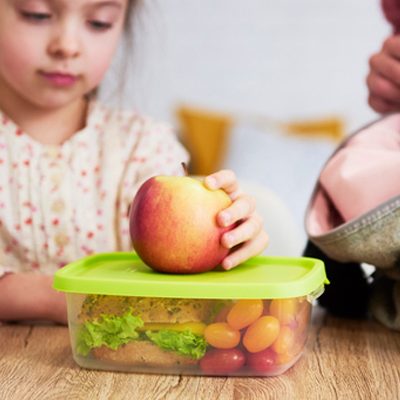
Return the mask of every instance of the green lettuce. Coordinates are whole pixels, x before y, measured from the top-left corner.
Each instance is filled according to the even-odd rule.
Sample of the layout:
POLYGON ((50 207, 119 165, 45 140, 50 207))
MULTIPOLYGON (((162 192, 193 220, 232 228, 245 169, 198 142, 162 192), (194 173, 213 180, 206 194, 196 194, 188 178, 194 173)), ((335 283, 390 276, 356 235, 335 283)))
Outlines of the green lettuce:
POLYGON ((120 346, 138 338, 139 334, 136 330, 139 328, 143 327, 144 323, 140 317, 133 316, 130 310, 121 316, 102 315, 98 318, 91 321, 86 321, 78 332, 77 339, 77 352, 84 356, 88 355, 91 349, 103 346, 103 345, 114 350, 118 349, 120 346))
POLYGON ((194 359, 199 359, 203 357, 206 351, 207 344, 204 337, 194 334, 191 331, 187 330, 181 332, 170 330, 161 330, 156 332, 150 331, 146 331, 145 334, 150 340, 164 350, 174 351, 182 355, 188 356, 194 359))
POLYGON ((206 351, 207 344, 203 336, 197 335, 188 330, 182 331, 177 331, 164 329, 157 331, 138 332, 144 325, 143 321, 140 317, 131 315, 133 311, 129 310, 121 316, 109 315, 101 315, 100 317, 90 321, 86 321, 81 327, 77 334, 76 347, 77 353, 83 356, 87 356, 93 348, 105 346, 113 350, 116 350, 123 345, 135 340, 149 340, 162 349, 175 352, 182 355, 190 357, 194 359, 199 359, 203 357, 206 351))

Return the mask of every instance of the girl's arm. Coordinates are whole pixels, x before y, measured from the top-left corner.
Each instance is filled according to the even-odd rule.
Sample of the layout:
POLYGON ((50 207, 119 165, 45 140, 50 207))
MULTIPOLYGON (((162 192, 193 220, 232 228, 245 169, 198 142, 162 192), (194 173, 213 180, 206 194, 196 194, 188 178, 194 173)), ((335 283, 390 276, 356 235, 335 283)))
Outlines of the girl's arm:
POLYGON ((56 291, 52 287, 53 278, 50 276, 27 273, 10 273, 0 278, 0 321, 10 321, 33 320, 53 321, 58 323, 67 324, 67 315, 65 295, 56 291))
POLYGON ((235 174, 229 170, 223 170, 205 177, 205 184, 211 189, 222 189, 226 191, 234 202, 229 207, 218 214, 218 223, 222 226, 227 226, 238 222, 237 226, 222 236, 222 245, 228 248, 238 247, 222 261, 222 267, 226 269, 230 269, 245 261, 251 257, 258 255, 267 247, 269 238, 263 227, 263 222, 261 216, 255 211, 255 200, 251 197, 241 192, 235 174))

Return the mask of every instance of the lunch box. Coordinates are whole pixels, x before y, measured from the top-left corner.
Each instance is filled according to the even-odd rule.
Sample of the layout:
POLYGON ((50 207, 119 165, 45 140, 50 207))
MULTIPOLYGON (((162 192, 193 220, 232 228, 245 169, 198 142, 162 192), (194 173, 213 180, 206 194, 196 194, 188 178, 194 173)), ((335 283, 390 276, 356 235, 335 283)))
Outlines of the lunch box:
POLYGON ((273 376, 280 375, 293 366, 305 351, 310 324, 313 301, 321 294, 327 281, 323 262, 317 259, 257 256, 228 271, 218 268, 208 272, 188 275, 166 274, 156 272, 146 266, 136 254, 132 253, 111 253, 92 255, 67 265, 55 273, 54 288, 67 294, 68 320, 73 356, 77 364, 84 368, 143 373, 231 376, 273 376))

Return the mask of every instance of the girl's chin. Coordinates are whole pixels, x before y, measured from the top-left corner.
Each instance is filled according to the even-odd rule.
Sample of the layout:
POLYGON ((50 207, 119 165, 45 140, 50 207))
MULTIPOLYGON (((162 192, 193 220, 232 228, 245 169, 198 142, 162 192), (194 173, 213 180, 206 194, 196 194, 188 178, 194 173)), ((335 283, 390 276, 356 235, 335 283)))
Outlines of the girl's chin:
POLYGON ((74 104, 81 102, 86 102, 87 97, 85 93, 80 93, 75 95, 59 94, 53 94, 50 96, 44 96, 40 98, 36 97, 32 102, 34 104, 39 108, 52 110, 71 106, 74 104))

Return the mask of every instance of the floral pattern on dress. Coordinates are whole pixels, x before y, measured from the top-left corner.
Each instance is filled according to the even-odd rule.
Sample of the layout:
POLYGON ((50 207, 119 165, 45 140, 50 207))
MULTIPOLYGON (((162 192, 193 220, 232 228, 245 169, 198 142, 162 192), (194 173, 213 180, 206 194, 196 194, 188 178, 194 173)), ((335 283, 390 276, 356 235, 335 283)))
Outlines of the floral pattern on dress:
POLYGON ((52 274, 61 266, 92 253, 116 251, 128 251, 132 249, 129 234, 128 209, 139 186, 148 178, 155 175, 182 175, 181 162, 187 162, 188 155, 168 125, 159 124, 134 112, 109 109, 94 101, 90 106, 86 127, 60 146, 44 145, 34 140, 0 112, 0 275, 7 272, 35 271, 39 273, 52 274))

